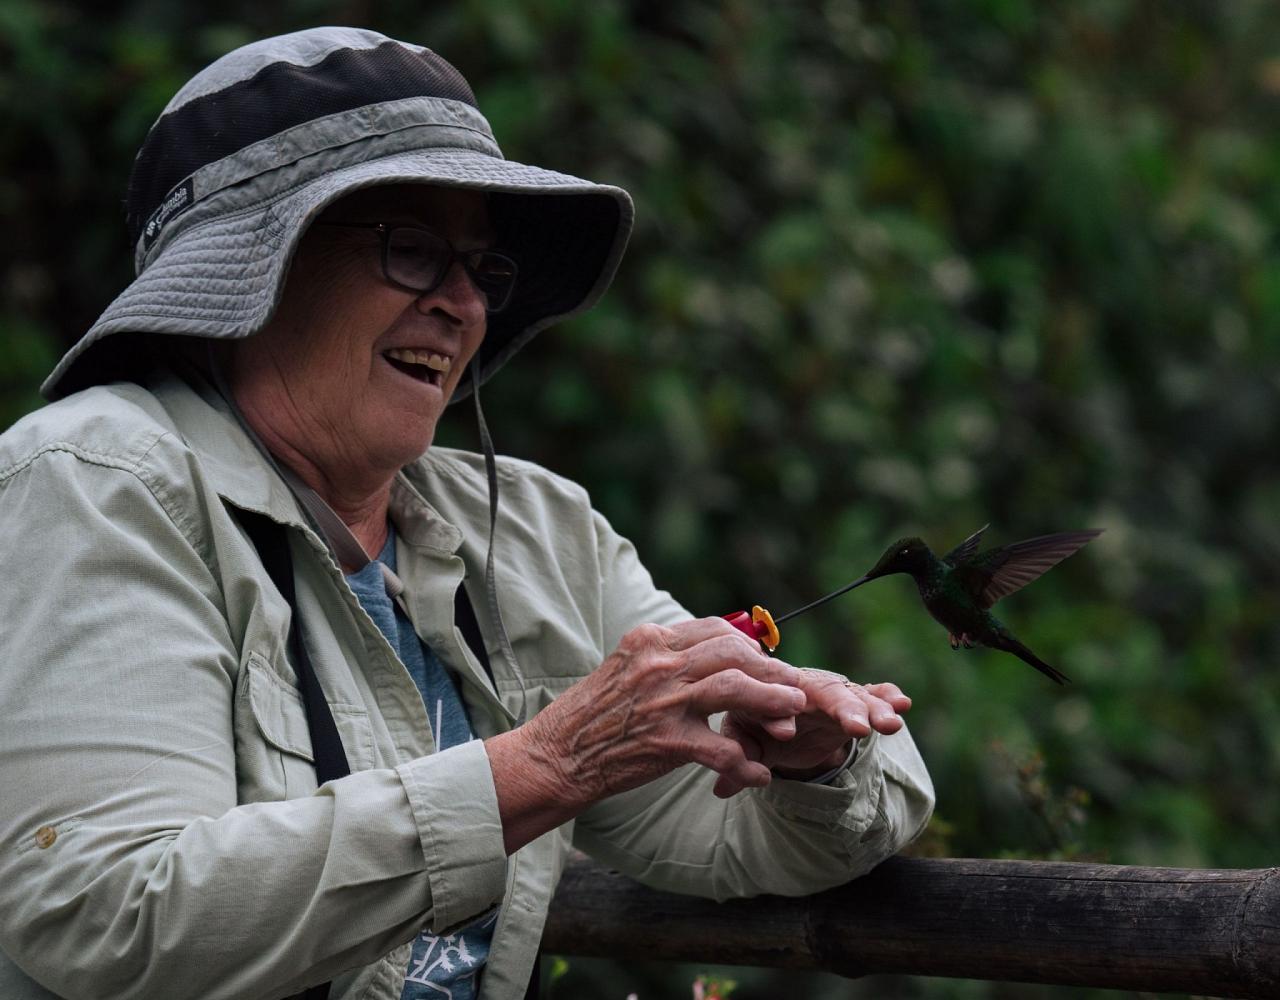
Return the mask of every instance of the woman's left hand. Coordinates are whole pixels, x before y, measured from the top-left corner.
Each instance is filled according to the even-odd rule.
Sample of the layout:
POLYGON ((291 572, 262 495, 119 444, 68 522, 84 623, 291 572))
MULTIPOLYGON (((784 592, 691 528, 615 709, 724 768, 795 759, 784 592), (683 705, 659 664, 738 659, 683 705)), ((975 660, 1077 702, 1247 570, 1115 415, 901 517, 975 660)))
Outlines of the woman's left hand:
MULTIPOLYGON (((873 730, 886 735, 897 732, 904 724, 900 714, 910 709, 912 702, 893 682, 859 685, 836 673, 814 669, 802 669, 800 686, 806 695, 806 705, 798 715, 784 719, 761 719, 738 711, 725 714, 720 734, 738 742, 749 760, 762 762, 779 777, 801 779, 815 777, 839 766, 848 757, 850 740, 865 737, 873 730)), ((716 782, 714 793, 721 798, 736 794, 743 787, 723 773, 716 782)))

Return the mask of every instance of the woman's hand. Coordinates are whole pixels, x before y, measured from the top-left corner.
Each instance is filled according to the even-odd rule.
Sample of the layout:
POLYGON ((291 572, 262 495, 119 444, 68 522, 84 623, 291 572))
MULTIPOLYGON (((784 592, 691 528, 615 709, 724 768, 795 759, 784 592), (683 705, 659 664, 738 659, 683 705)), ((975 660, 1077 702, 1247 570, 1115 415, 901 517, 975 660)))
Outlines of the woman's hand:
MULTIPOLYGON (((800 686, 806 695, 806 708, 797 716, 789 732, 775 720, 756 717, 744 710, 731 711, 722 722, 721 734, 737 741, 748 759, 767 765, 779 777, 809 779, 839 766, 848 756, 850 738, 862 738, 873 730, 887 735, 898 731, 904 724, 899 714, 911 708, 911 700, 892 682, 864 686, 850 681, 841 675, 821 670, 803 669, 800 686)), ((722 774, 715 785, 715 794, 725 798, 745 788, 729 774, 722 774)))
POLYGON ((630 631, 603 664, 524 725, 486 741, 509 852, 568 819, 595 801, 646 783, 692 761, 716 771, 732 790, 766 785, 771 779, 770 765, 751 749, 796 734, 795 715, 809 711, 806 685, 825 703, 832 700, 805 672, 763 654, 758 645, 720 618, 707 618, 671 626, 644 625, 630 631), (754 721, 756 735, 747 740, 739 732, 717 733, 708 726, 708 716, 723 712, 754 721))

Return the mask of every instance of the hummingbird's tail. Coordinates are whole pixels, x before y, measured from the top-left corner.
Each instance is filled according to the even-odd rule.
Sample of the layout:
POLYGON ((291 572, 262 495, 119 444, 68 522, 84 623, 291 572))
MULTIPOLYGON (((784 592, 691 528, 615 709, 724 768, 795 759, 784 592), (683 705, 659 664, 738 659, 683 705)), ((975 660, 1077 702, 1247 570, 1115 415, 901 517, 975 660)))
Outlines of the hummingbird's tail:
POLYGON ((1003 630, 998 634, 997 642, 988 644, 998 649, 1012 653, 1047 676, 1058 684, 1070 683, 1069 677, 1043 661, 1028 648, 1007 631, 1003 630))

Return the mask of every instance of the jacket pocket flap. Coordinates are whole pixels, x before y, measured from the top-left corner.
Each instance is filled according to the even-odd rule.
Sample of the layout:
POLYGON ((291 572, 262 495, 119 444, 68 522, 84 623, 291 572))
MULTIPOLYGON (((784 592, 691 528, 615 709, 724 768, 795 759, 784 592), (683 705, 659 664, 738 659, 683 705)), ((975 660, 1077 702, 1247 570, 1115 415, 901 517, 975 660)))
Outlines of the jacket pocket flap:
POLYGON ((280 751, 294 755, 309 762, 313 761, 313 752, 303 699, 297 689, 281 680, 266 661, 258 653, 250 653, 246 664, 251 710, 259 729, 266 741, 280 751))

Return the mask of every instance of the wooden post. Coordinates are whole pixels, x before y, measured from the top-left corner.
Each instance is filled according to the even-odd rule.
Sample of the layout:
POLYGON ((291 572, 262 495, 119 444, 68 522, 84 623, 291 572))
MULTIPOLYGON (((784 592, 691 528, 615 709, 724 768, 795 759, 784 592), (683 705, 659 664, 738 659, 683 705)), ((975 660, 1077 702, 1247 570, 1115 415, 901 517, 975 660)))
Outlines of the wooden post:
POLYGON ((1193 993, 1242 998, 1280 998, 1280 870, 1191 870, 1048 862, 893 858, 859 880, 807 898, 761 897, 722 903, 654 891, 582 858, 569 863, 552 906, 542 948, 552 953, 634 960, 672 960, 822 970, 850 977, 888 973, 1193 993))

